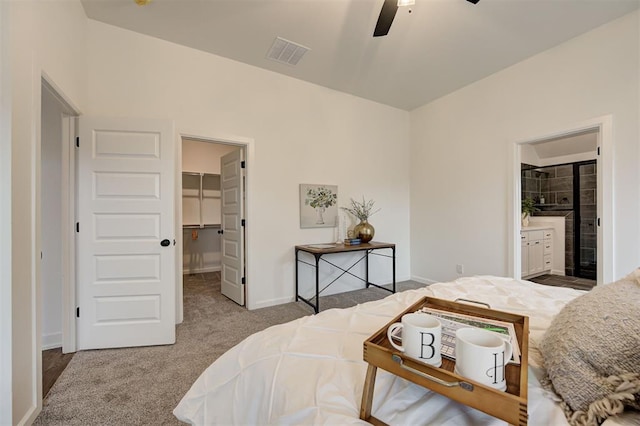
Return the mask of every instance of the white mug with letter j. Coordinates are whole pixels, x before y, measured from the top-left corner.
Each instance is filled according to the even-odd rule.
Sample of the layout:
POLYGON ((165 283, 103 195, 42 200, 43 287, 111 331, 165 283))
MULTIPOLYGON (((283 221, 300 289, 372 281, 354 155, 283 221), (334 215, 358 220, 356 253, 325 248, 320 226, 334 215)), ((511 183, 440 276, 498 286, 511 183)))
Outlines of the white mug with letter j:
POLYGON ((402 316, 401 323, 395 323, 388 327, 387 334, 389 341, 393 347, 410 357, 433 366, 440 367, 442 362, 441 353, 441 324, 439 320, 433 316, 423 313, 410 313, 402 316), (394 343, 392 334, 399 328, 402 328, 402 346, 394 343))
POLYGON ((461 328, 456 331, 456 358, 455 373, 501 391, 505 391, 507 387, 505 372, 505 367, 512 355, 512 345, 497 333, 477 328, 461 328))

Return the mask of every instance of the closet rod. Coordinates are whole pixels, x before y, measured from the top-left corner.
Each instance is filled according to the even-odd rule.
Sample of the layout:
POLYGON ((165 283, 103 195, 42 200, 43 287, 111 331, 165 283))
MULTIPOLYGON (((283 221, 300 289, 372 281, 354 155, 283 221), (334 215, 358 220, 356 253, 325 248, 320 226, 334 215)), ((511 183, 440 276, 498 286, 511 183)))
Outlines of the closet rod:
POLYGON ((198 176, 220 176, 220 174, 207 173, 193 172, 182 172, 183 175, 198 176))
POLYGON ((183 229, 196 229, 211 228, 215 229, 217 228, 221 228, 221 224, 206 224, 201 227, 200 225, 183 225, 183 229))

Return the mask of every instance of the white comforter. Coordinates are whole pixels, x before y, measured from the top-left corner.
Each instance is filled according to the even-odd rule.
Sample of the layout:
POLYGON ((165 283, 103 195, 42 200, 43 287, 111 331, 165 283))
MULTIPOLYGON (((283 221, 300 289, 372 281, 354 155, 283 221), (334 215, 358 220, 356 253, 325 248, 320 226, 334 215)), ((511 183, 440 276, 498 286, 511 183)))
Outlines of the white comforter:
MULTIPOLYGON (((311 424, 367 424, 358 418, 367 365, 362 354, 364 340, 421 297, 430 296, 446 299, 466 298, 490 304, 492 308, 526 315, 530 317, 529 425, 566 425, 564 415, 549 393, 540 388, 538 380, 542 374, 537 344, 554 315, 569 301, 584 293, 573 289, 544 286, 525 281, 486 276, 460 279, 449 283, 437 283, 421 289, 394 294, 382 300, 367 303, 347 309, 332 309, 264 330, 249 337, 216 360, 196 381, 173 412, 179 420, 198 425, 225 424, 255 425, 262 424, 306 425, 311 424)), ((504 422, 450 400, 426 389, 378 369, 374 395, 372 414, 381 420, 393 425, 500 425, 504 422)))

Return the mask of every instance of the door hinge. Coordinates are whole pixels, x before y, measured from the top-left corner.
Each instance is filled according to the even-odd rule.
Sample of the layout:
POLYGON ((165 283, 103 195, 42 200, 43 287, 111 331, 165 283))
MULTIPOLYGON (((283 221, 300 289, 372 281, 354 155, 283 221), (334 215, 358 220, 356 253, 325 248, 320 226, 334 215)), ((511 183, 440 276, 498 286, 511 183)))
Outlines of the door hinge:
POLYGON ((241 161, 241 163, 240 164, 242 169, 245 169, 246 167, 246 163, 245 161, 241 161))
POLYGON ((245 219, 242 219, 241 222, 241 226, 244 227, 245 227, 246 223, 245 219))
POLYGON ((79 148, 79 144, 80 142, 79 137, 76 137, 76 147, 79 148))
POLYGON ((76 222, 76 232, 79 233, 79 222, 76 222))
POLYGON ((79 318, 80 316, 80 309, 78 306, 76 309, 76 317, 79 318))
POLYGON ((598 145, 597 150, 597 155, 600 155, 600 148, 598 145))
POLYGON ((246 278, 244 277, 242 277, 241 282, 241 284, 246 284, 246 278))
POLYGON ((600 218, 597 218, 597 226, 600 227, 600 218))

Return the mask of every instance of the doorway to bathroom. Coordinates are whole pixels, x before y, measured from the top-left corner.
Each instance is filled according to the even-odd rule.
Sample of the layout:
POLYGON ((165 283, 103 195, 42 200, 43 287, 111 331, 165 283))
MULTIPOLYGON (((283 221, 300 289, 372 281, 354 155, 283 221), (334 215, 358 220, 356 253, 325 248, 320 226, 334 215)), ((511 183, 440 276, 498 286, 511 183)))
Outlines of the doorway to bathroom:
POLYGON ((582 278, 596 281, 597 275, 597 161, 593 159, 584 161, 551 165, 540 167, 525 163, 521 163, 521 183, 522 200, 528 199, 533 200, 536 211, 533 217, 564 217, 565 222, 564 251, 564 270, 566 276, 582 278))
POLYGON ((564 281, 586 281, 591 285, 600 285, 613 281, 613 128, 611 115, 604 115, 546 133, 525 137, 514 143, 512 177, 512 221, 509 227, 512 245, 510 252, 510 272, 515 277, 533 281, 542 278, 542 274, 561 281, 557 285, 572 287, 564 281), (522 199, 530 197, 536 209, 528 224, 522 217, 522 199), (544 245, 545 250, 551 238, 552 245, 550 253, 530 249, 526 244, 530 239, 544 245), (554 180, 543 183, 546 177, 541 173, 548 172, 550 180, 552 166, 562 166, 562 170, 553 170, 554 180), (565 215, 576 215, 575 208, 579 209, 579 222, 571 221, 567 224, 565 215), (532 268, 529 261, 544 257, 541 268, 532 268), (595 269, 595 280, 568 275, 569 273, 592 277, 595 269), (548 257, 553 257, 552 266, 547 265, 548 257), (524 179, 532 179, 528 184, 524 179), (535 179, 540 179, 536 187, 535 179), (567 211, 559 213, 564 207, 567 211))

